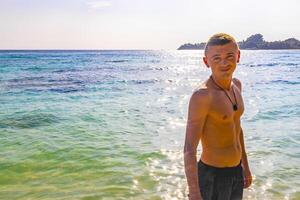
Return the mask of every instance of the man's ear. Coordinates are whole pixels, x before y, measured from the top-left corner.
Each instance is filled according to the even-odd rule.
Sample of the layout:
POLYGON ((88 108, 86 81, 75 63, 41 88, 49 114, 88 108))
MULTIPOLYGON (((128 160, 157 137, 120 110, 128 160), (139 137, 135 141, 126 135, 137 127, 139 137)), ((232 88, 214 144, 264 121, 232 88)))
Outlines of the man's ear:
POLYGON ((239 63, 240 59, 240 50, 238 50, 238 52, 237 63, 239 63))
POLYGON ((207 67, 208 68, 209 68, 208 61, 207 62, 207 57, 203 57, 203 61, 207 67))

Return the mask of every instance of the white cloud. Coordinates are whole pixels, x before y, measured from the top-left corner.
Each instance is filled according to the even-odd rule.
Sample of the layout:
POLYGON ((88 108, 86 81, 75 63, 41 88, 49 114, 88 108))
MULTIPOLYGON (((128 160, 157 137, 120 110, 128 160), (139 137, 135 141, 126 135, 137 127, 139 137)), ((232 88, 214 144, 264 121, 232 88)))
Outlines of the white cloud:
POLYGON ((104 8, 109 7, 112 5, 110 1, 104 0, 99 0, 97 1, 91 1, 87 2, 87 6, 88 4, 89 8, 94 9, 100 9, 104 8))

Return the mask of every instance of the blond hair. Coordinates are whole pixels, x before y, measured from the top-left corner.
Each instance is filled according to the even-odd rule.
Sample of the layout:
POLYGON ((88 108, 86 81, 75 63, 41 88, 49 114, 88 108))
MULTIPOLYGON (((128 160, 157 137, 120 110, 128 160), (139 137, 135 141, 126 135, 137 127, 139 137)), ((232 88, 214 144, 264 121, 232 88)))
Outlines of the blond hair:
POLYGON ((234 38, 228 34, 224 33, 219 33, 215 34, 209 38, 208 42, 206 44, 204 51, 205 55, 207 54, 208 48, 208 47, 213 46, 220 45, 224 45, 229 43, 232 42, 235 44, 238 49, 239 49, 238 45, 234 38))

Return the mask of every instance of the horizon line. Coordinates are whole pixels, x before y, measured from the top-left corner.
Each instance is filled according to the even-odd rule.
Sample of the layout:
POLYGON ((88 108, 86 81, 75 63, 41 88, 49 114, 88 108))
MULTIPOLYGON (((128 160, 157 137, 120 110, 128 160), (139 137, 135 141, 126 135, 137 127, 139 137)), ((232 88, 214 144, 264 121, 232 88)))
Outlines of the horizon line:
MULTIPOLYGON (((1 49, 0 47, 0 51, 202 51, 205 49, 180 49, 182 50, 176 49, 1 49)), ((300 49, 239 49, 243 51, 252 50, 258 51, 261 50, 296 50, 300 50, 300 49)))
POLYGON ((156 50, 154 51, 167 50, 178 50, 176 49, 75 49, 77 48, 71 49, 40 49, 28 49, 24 48, 16 49, 1 49, 0 47, 0 51, 117 51, 115 50, 124 51, 130 51, 128 50, 137 51, 149 51, 156 50))

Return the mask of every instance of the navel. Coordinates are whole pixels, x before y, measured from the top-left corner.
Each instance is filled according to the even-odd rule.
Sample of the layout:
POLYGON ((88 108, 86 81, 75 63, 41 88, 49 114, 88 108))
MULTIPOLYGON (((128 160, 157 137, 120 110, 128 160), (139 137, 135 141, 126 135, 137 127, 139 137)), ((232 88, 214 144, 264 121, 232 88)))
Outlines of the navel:
POLYGON ((223 118, 223 120, 227 119, 227 115, 224 115, 223 118))

